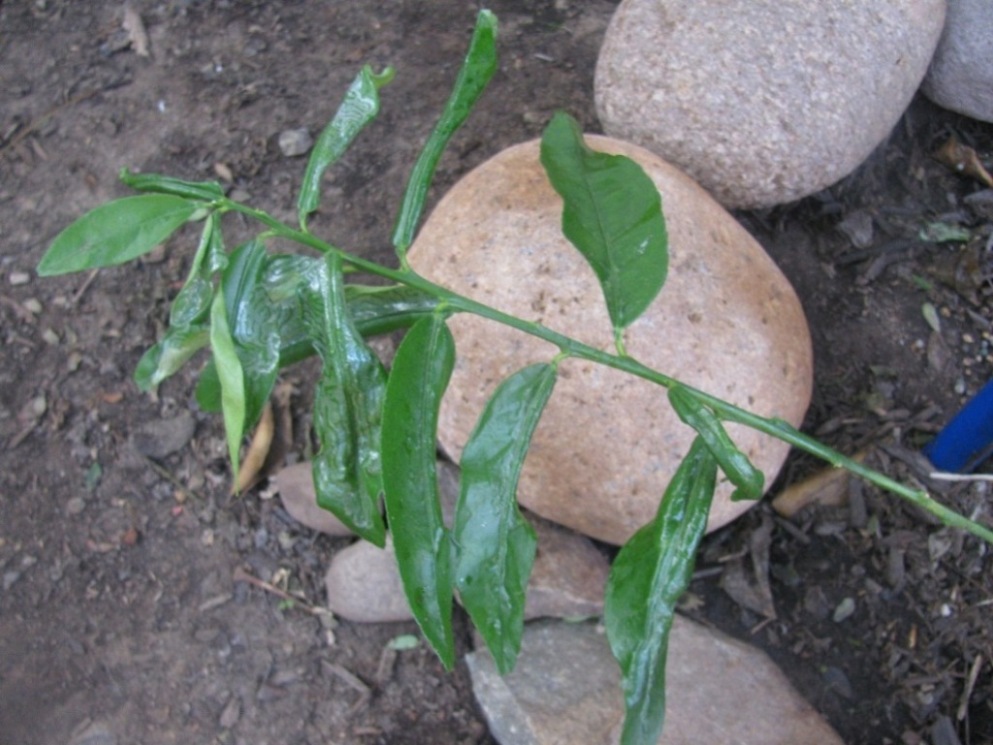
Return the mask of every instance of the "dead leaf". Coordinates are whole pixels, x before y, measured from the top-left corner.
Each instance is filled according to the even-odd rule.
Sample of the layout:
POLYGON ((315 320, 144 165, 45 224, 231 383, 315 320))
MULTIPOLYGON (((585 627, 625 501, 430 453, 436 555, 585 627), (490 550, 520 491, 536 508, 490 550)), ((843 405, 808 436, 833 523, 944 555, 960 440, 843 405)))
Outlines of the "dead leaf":
POLYGON ((233 494, 239 494, 252 485, 258 477, 267 457, 274 435, 274 418, 271 403, 267 402, 263 410, 260 420, 239 471, 233 487, 233 494))
POLYGON ((773 599, 769 577, 769 559, 773 522, 769 515, 763 515, 761 524, 749 535, 748 553, 751 560, 752 572, 750 577, 745 565, 744 556, 727 563, 719 581, 720 587, 739 605, 760 614, 769 620, 775 620, 777 616, 773 599))
POLYGON ((956 137, 952 135, 934 154, 935 159, 947 166, 956 172, 977 179, 989 187, 993 187, 993 178, 983 165, 974 149, 959 142, 956 137))

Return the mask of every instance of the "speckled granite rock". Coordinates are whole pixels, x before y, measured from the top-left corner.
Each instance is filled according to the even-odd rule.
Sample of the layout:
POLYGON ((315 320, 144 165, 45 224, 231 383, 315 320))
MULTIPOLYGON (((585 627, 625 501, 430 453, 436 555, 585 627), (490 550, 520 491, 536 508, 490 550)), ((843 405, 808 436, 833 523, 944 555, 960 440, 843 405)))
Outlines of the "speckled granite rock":
MULTIPOLYGON (((669 280, 654 303, 626 334, 628 352, 646 364, 752 410, 799 424, 808 404, 813 379, 809 333, 800 305, 789 283, 757 243, 691 179, 644 149, 600 137, 587 137, 591 147, 629 155, 641 163, 662 193, 670 240, 669 280)), ((612 347, 612 334, 599 285, 581 256, 560 234, 561 205, 538 162, 537 141, 507 149, 463 178, 443 199, 424 226, 409 254, 410 265, 427 277, 502 310, 537 321, 600 348, 612 347)), ((654 516, 663 491, 695 434, 677 420, 662 389, 618 372, 576 360, 565 360, 522 472, 518 501, 538 514, 604 541, 619 544, 654 516)), ((457 345, 457 364, 441 409, 439 435, 444 448, 457 460, 484 404, 501 380, 530 362, 552 359, 557 349, 507 328, 462 313, 449 320, 457 345)), ((728 431, 772 481, 788 451, 782 443, 731 425, 728 431)), ((731 503, 727 484, 720 486, 708 527, 714 530, 748 509, 749 503, 731 503)))
POLYGON ((623 0, 609 25, 597 64, 594 90, 598 115, 607 134, 643 145, 685 170, 727 207, 762 207, 791 201, 825 188, 853 171, 890 132, 922 81, 942 30, 946 0, 877 0, 825 3, 814 0, 623 0))
MULTIPOLYGON (((494 736, 503 745, 617 745, 623 713, 618 666, 611 655, 606 637, 595 625, 544 622, 527 625, 516 670, 501 679, 488 652, 478 651, 466 656, 474 691, 494 736)), ((668 661, 666 725, 659 745, 698 745, 705 742, 726 745, 843 745, 839 737, 800 696, 765 653, 678 615, 671 631, 668 661)))
POLYGON ((929 98, 943 107, 983 121, 993 122, 993 4, 988 0, 948 0, 948 12, 944 29, 922 89, 929 98))

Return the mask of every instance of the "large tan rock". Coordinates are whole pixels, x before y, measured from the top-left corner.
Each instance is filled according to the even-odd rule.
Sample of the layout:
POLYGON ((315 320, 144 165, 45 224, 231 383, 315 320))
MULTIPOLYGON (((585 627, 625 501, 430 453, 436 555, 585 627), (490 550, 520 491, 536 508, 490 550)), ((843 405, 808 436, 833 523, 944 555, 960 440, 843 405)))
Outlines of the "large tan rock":
MULTIPOLYGON (((810 339, 804 316, 791 286, 758 244, 706 192, 685 175, 642 148, 603 138, 587 137, 592 148, 629 155, 644 167, 662 193, 670 237, 670 270, 667 285, 651 307, 626 333, 627 351, 650 366, 759 413, 799 424, 808 405, 812 380, 810 339)), ((538 161, 537 141, 509 148, 464 177, 441 201, 409 251, 412 268, 437 282, 504 311, 530 319, 603 349, 612 348, 612 333, 599 284, 581 256, 560 234, 561 204, 538 161)), ((522 472, 518 500, 539 515, 617 545, 654 516, 660 497, 695 435, 672 413, 663 389, 636 378, 580 360, 565 360, 522 472)), ((457 343, 458 360, 440 414, 439 436, 444 448, 457 459, 485 403, 501 380, 530 362, 552 359, 558 349, 509 328, 468 315, 456 315, 449 322, 457 343)), ((771 482, 789 449, 782 443, 740 427, 728 426, 729 432, 771 482)), ((712 531, 746 510, 749 503, 730 503, 728 484, 721 485, 708 526, 712 531)))

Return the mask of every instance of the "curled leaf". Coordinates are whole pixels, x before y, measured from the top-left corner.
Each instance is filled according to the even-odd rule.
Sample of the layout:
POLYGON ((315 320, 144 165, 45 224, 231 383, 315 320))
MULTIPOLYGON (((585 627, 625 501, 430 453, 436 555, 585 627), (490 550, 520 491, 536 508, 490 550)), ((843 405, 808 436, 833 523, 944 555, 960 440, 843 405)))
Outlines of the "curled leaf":
POLYGON ((166 194, 181 197, 185 199, 210 202, 224 198, 224 192, 220 184, 214 181, 198 182, 192 182, 158 174, 150 173, 133 173, 124 167, 119 174, 120 180, 128 186, 138 191, 166 194))
POLYGON ((375 74, 369 66, 365 66, 353 82, 334 117, 318 137, 308 162, 298 200, 298 215, 301 226, 305 227, 307 217, 319 207, 321 181, 326 169, 338 160, 361 130, 379 113, 378 89, 393 79, 394 70, 388 67, 382 74, 375 74))
POLYGON ((497 25, 496 15, 485 9, 479 12, 470 46, 442 115, 423 148, 411 172, 394 228, 392 240, 402 264, 405 260, 406 250, 410 246, 422 213, 427 194, 438 162, 449 140, 466 119, 497 68, 497 58, 495 44, 497 25))
POLYGON ((380 511, 380 497, 382 489, 381 426, 386 385, 386 374, 379 360, 366 344, 350 319, 345 301, 340 254, 332 251, 321 265, 324 269, 314 276, 304 299, 309 310, 306 319, 314 346, 322 360, 322 374, 317 386, 314 407, 314 426, 322 447, 313 460, 313 472, 318 504, 334 514, 359 535, 379 546, 385 545, 385 528, 380 511))
POLYGON ((233 474, 239 471, 239 450, 245 426, 245 392, 243 371, 228 324, 224 298, 221 293, 216 293, 211 309, 210 341, 218 377, 221 396, 221 406, 230 460, 233 474))
POLYGON ((436 470, 436 442, 439 407, 452 372, 455 356, 454 340, 443 319, 436 315, 419 321, 407 333, 397 352, 388 381, 382 428, 382 454, 385 501, 399 569, 407 598, 419 626, 445 666, 450 669, 454 663, 454 645, 451 616, 453 598, 450 537, 442 518, 436 470))
POLYGON ((150 391, 181 368, 184 363, 198 351, 210 343, 210 329, 205 323, 193 326, 170 328, 159 342, 145 352, 137 366, 134 375, 135 381, 141 391, 150 391))
POLYGON ((719 464, 722 470, 736 488, 731 497, 732 500, 756 500, 761 498, 764 490, 764 474, 754 466, 745 454, 737 448, 712 410, 684 386, 676 385, 669 389, 669 400, 681 421, 695 429, 702 438, 719 464))
POLYGON ((455 578, 461 601, 482 635, 502 675, 512 669, 520 648, 526 592, 536 550, 535 531, 519 512, 516 496, 519 477, 534 431, 554 386, 557 371, 552 364, 537 364, 522 369, 504 381, 490 399, 464 449, 461 461, 461 485, 454 526, 456 561, 455 578))
POLYGON ((641 745, 658 743, 665 719, 665 670, 669 635, 678 600, 691 581, 697 548, 704 533, 716 482, 717 463, 703 439, 698 436, 668 486, 655 519, 637 531, 623 547, 613 563, 606 590, 604 620, 611 649, 621 668, 626 711, 620 745, 641 745))

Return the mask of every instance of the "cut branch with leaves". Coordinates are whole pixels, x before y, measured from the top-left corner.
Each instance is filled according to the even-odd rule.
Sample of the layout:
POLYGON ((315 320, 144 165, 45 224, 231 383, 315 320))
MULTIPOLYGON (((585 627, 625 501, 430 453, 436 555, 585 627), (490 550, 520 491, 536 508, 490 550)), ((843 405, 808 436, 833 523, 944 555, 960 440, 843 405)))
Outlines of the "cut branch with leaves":
POLYGON ((676 602, 689 581, 720 468, 736 488, 734 498, 757 499, 763 492, 763 476, 729 438, 724 422, 744 424, 848 470, 931 512, 944 522, 993 543, 993 531, 935 502, 926 492, 903 485, 836 452, 781 421, 752 414, 640 363, 625 352, 622 332, 643 313, 663 287, 669 262, 662 202, 652 182, 633 160, 590 150, 575 120, 557 113, 543 135, 540 160, 564 204, 562 229, 598 277, 614 331, 615 351, 605 351, 450 291, 413 272, 406 261, 438 159, 455 130, 463 123, 496 69, 496 18, 482 10, 451 98, 412 171, 392 233, 400 268, 375 263, 323 241, 308 230, 307 219, 319 208, 322 176, 379 111, 378 91, 394 74, 362 69, 312 151, 298 199, 298 227, 287 225, 266 212, 229 199, 219 184, 123 171, 121 180, 143 194, 110 202, 81 217, 56 237, 37 269, 46 276, 121 264, 151 251, 185 223, 204 222, 187 280, 172 303, 168 332, 140 359, 135 378, 142 391, 154 388, 204 348, 211 358, 201 370, 196 399, 205 410, 221 412, 234 474, 244 434, 257 422, 282 368, 316 354, 322 363, 312 417, 320 447, 312 466, 318 502, 362 537, 382 547, 390 533, 406 595, 420 628, 447 668, 454 664, 453 601, 456 591, 503 673, 512 669, 520 649, 525 593, 535 554, 535 533, 516 507, 517 482, 535 428, 554 387, 558 362, 577 357, 643 378, 666 389, 679 418, 699 433, 661 500, 657 517, 628 540, 613 565, 606 593, 605 619, 610 645, 622 669, 626 711, 623 744, 654 744, 663 725, 666 647, 676 602), (554 358, 514 372, 495 391, 463 451, 460 494, 451 529, 443 522, 434 465, 438 411, 458 351, 445 321, 454 313, 473 313, 552 343, 559 351, 554 358), (223 243, 222 217, 237 212, 260 223, 259 236, 228 252, 223 243), (398 329, 408 329, 388 374, 364 339, 398 329), (271 253, 267 242, 278 237, 312 250, 315 256, 271 253), (393 284, 372 287, 345 281, 347 270, 359 270, 393 284))

